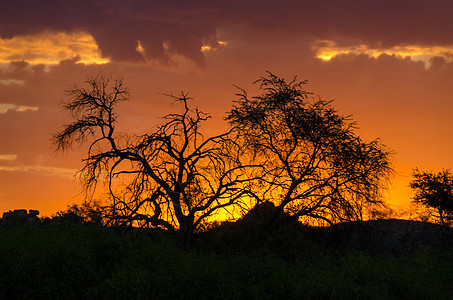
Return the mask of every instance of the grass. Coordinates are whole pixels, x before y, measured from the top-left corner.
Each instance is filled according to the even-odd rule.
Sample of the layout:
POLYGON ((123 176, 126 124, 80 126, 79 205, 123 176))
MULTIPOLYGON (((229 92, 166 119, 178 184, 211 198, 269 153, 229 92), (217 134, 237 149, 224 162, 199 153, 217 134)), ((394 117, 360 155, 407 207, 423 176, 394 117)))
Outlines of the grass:
POLYGON ((151 235, 127 233, 118 233, 109 229, 81 224, 60 225, 52 223, 21 226, 8 229, 0 228, 0 299, 54 298, 65 299, 296 299, 443 299, 453 298, 453 250, 420 247, 417 251, 396 256, 388 253, 379 254, 365 250, 341 249, 327 244, 322 234, 315 236, 304 231, 282 229, 262 235, 248 228, 231 228, 216 229, 198 236, 192 248, 187 251, 180 249, 173 244, 171 238, 160 232, 151 235))

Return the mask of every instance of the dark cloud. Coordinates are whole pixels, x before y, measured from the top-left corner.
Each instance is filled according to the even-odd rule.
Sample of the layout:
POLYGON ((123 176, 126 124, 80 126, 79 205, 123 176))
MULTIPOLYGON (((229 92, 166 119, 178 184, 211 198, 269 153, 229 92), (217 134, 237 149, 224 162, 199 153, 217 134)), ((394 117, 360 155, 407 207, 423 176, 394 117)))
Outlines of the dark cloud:
POLYGON ((438 68, 446 66, 447 62, 445 58, 444 57, 436 56, 430 59, 431 68, 438 68))
POLYGON ((334 0, 322 1, 301 1, 291 0, 269 1, 248 0, 212 1, 199 0, 193 1, 152 1, 88 0, 68 1, 50 0, 45 2, 29 0, 3 2, 0 14, 0 35, 5 38, 27 34, 32 34, 47 30, 67 31, 82 30, 91 33, 98 43, 103 54, 115 61, 144 61, 142 55, 135 50, 139 40, 146 51, 147 57, 165 62, 169 60, 172 54, 179 54, 190 58, 201 65, 205 61, 199 47, 205 42, 212 41, 217 29, 232 25, 246 28, 252 32, 259 32, 273 34, 292 34, 301 35, 315 39, 333 39, 349 43, 358 41, 383 46, 390 46, 403 43, 428 45, 433 44, 444 45, 453 43, 453 35, 449 34, 453 21, 450 14, 453 10, 453 2, 448 0, 425 1, 421 0, 405 1, 364 1, 360 0, 338 1, 334 0))

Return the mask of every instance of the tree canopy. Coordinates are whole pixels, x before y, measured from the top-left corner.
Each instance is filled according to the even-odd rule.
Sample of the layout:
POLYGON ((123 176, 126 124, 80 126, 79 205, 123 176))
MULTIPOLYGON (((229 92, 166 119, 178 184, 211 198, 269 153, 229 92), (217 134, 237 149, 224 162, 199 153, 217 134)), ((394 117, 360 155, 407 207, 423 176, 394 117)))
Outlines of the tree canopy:
POLYGON ((245 148, 250 150, 249 156, 253 157, 254 163, 263 165, 265 170, 255 191, 265 201, 273 201, 277 208, 273 222, 284 212, 294 218, 307 217, 331 223, 343 220, 362 219, 365 211, 383 204, 381 196, 381 192, 392 172, 391 153, 378 139, 366 143, 356 132, 356 125, 349 116, 340 115, 332 106, 332 102, 314 97, 312 93, 304 90, 305 81, 299 81, 295 78, 289 82, 269 72, 266 77, 262 77, 256 81, 262 93, 250 98, 244 89, 240 89, 233 108, 228 114, 227 119, 245 148))
POLYGON ((412 175, 414 179, 410 182, 410 186, 415 192, 415 194, 412 201, 423 206, 428 209, 432 217, 438 222, 443 225, 451 225, 453 221, 453 174, 447 169, 437 173, 431 172, 421 171, 415 168, 412 175))
POLYGON ((244 170, 252 166, 242 165, 239 147, 230 136, 230 131, 218 135, 205 138, 200 129, 201 125, 209 119, 209 115, 190 107, 191 98, 186 94, 170 97, 182 107, 182 112, 165 115, 163 124, 154 131, 138 136, 133 136, 116 133, 116 104, 129 100, 130 96, 121 78, 114 80, 110 77, 99 75, 88 79, 86 88, 75 87, 67 91, 70 99, 62 106, 75 120, 54 135, 53 140, 56 150, 64 150, 70 148, 72 144, 89 140, 87 157, 83 160, 85 164, 81 172, 81 178, 87 191, 96 189, 99 178, 105 178, 108 189, 108 204, 104 209, 105 217, 109 224, 149 227, 162 227, 177 234, 182 246, 189 244, 192 235, 208 218, 213 216, 221 209, 238 203, 248 192, 247 183, 251 178, 244 177, 244 170))

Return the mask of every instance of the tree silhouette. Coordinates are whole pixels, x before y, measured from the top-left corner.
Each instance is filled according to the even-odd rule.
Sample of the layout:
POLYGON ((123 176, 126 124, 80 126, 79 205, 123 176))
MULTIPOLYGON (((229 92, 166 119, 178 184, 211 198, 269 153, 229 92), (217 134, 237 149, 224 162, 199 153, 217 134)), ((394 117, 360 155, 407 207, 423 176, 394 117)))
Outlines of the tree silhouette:
POLYGON ((268 76, 257 79, 262 94, 250 98, 244 89, 240 89, 235 105, 228 115, 227 119, 231 125, 235 127, 235 132, 242 142, 245 149, 249 149, 255 164, 261 164, 266 169, 260 181, 260 187, 256 192, 264 200, 274 201, 276 208, 275 213, 269 224, 275 223, 283 213, 294 219, 306 217, 331 224, 338 221, 362 218, 365 210, 382 205, 381 192, 392 172, 390 160, 391 153, 378 139, 367 143, 356 134, 356 124, 348 117, 340 115, 331 105, 331 101, 314 98, 311 93, 304 90, 305 81, 298 81, 295 77, 290 83, 268 71, 268 76))
POLYGON ((104 216, 110 224, 126 226, 155 227, 165 228, 177 235, 182 246, 188 246, 196 229, 221 209, 237 204, 249 193, 248 184, 252 177, 244 177, 245 169, 253 167, 242 164, 239 147, 231 137, 231 131, 204 139, 200 131, 201 124, 209 119, 208 115, 197 109, 190 108, 189 104, 192 99, 182 92, 180 96, 169 95, 173 100, 182 106, 182 112, 169 114, 164 117, 164 124, 158 127, 154 132, 135 137, 115 132, 117 116, 115 110, 118 103, 129 100, 130 95, 121 79, 114 80, 110 77, 98 76, 86 80, 87 88, 75 87, 67 91, 70 99, 63 105, 63 109, 71 114, 74 121, 55 134, 53 140, 56 150, 67 150, 75 143, 81 143, 90 138, 87 157, 83 160, 85 164, 80 174, 86 191, 95 191, 99 178, 106 178, 109 200, 104 212, 104 216))
POLYGON ((415 195, 413 198, 413 202, 420 204, 428 208, 431 216, 442 225, 451 225, 453 218, 453 174, 447 169, 437 173, 420 171, 418 169, 414 169, 413 174, 413 179, 410 183, 410 187, 415 190, 415 195))

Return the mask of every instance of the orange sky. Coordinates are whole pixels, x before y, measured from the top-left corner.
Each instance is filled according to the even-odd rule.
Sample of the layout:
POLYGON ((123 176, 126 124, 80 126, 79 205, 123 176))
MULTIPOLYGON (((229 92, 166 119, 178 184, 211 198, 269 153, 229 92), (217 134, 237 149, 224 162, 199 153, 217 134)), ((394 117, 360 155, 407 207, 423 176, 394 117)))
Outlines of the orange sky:
POLYGON ((50 148, 49 138, 68 120, 59 107, 67 88, 100 71, 124 76, 134 100, 120 107, 119 125, 123 131, 143 132, 159 122, 159 117, 171 111, 170 101, 159 93, 189 91, 200 108, 213 116, 209 130, 222 131, 226 128, 223 118, 235 98, 234 83, 252 92, 257 90, 251 83, 268 70, 280 76, 310 80, 307 89, 327 99, 335 99, 334 105, 342 114, 351 115, 358 123, 361 135, 368 139, 381 138, 386 145, 395 151, 394 162, 397 173, 387 196, 389 202, 397 208, 406 209, 412 195, 408 185, 413 167, 436 171, 453 166, 453 38, 451 34, 453 3, 449 1, 340 1, 324 1, 318 4, 311 1, 219 1, 192 1, 188 2, 136 1, 48 1, 46 5, 29 0, 20 2, 11 1, 0 11, 0 212, 18 208, 39 209, 42 215, 50 215, 81 199, 79 185, 73 174, 82 166, 83 148, 64 154, 54 154, 50 148))

